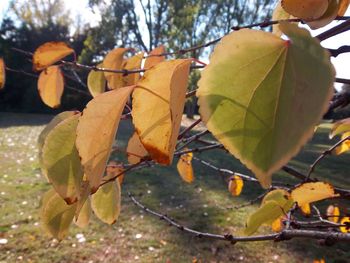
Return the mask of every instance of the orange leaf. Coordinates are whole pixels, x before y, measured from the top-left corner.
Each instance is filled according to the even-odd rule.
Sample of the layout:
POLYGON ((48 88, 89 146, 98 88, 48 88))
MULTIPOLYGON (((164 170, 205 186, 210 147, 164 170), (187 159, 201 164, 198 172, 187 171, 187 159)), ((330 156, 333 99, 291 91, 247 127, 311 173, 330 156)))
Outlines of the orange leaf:
MULTIPOLYGON (((348 140, 350 139, 346 140, 337 147, 332 151, 332 154, 339 155, 343 153, 348 152, 350 149, 350 140, 348 140)), ((350 130, 349 132, 345 132, 341 137, 342 140, 350 136, 350 130)))
POLYGON ((294 16, 302 19, 308 21, 314 20, 319 18, 326 12, 329 3, 328 0, 282 0, 281 3, 282 7, 290 14, 294 16))
POLYGON ((188 183, 192 183, 194 179, 192 164, 193 153, 187 153, 182 155, 181 156, 177 164, 177 169, 181 177, 184 181, 188 183))
POLYGON ((179 132, 184 106, 187 88, 190 65, 192 60, 188 59, 177 59, 179 60, 165 61, 160 63, 145 72, 143 77, 138 83, 133 96, 133 108, 132 113, 134 125, 143 145, 149 153, 152 159, 161 164, 168 165, 172 163, 173 156, 179 132))
POLYGON ((235 175, 230 178, 230 179, 228 187, 230 193, 234 196, 239 196, 241 194, 243 187, 244 183, 241 177, 237 175, 235 175))
POLYGON ((310 205, 311 204, 307 203, 305 204, 301 206, 300 205, 300 209, 303 215, 305 216, 309 216, 311 214, 311 210, 310 205))
MULTIPOLYGON (((141 53, 137 54, 136 55, 129 58, 123 63, 123 69, 128 70, 132 70, 141 69, 141 65, 144 54, 142 51, 141 53)), ((125 76, 123 78, 123 86, 126 86, 135 85, 136 83, 140 78, 140 73, 132 73, 125 76)))
POLYGON ((5 75, 6 71, 5 73, 6 69, 5 63, 3 59, 4 58, 0 58, 0 90, 4 88, 6 77, 6 73, 5 75))
POLYGON ((162 44, 151 51, 148 55, 148 56, 145 61, 144 68, 147 69, 148 69, 155 65, 160 63, 161 62, 165 61, 165 56, 158 56, 161 54, 165 53, 165 48, 162 44))
POLYGON ((283 230, 284 226, 283 221, 285 216, 282 216, 278 218, 272 222, 271 227, 274 232, 281 232, 283 230))
POLYGON ((34 70, 39 71, 40 71, 55 63, 70 54, 74 53, 74 50, 67 45, 66 43, 62 42, 47 42, 37 48, 33 56, 33 66, 34 70))
POLYGON ((64 87, 64 80, 63 75, 59 67, 60 66, 50 66, 45 70, 40 73, 38 81, 38 87, 39 93, 41 98, 45 104, 52 108, 59 108, 61 101, 61 97, 63 93, 64 87))
MULTIPOLYGON (((131 49, 125 48, 115 48, 107 54, 103 62, 103 67, 107 69, 116 70, 121 70, 123 65, 123 59, 124 53, 131 49)), ((105 72, 104 73, 107 80, 109 90, 110 89, 114 89, 118 88, 123 87, 123 76, 121 73, 105 72)))
POLYGON ((148 153, 147 151, 142 144, 136 132, 134 132, 134 133, 130 139, 129 140, 127 147, 128 162, 131 164, 135 164, 140 162, 141 160, 142 159, 148 155, 148 153))
POLYGON ((328 206, 326 214, 327 214, 328 220, 334 222, 334 223, 338 223, 339 222, 340 210, 338 206, 331 205, 329 206, 328 206))
POLYGON ((350 233, 350 217, 343 217, 340 222, 340 224, 344 225, 346 226, 341 226, 340 229, 341 232, 344 233, 350 233))
POLYGON ((96 192, 99 186, 109 157, 112 149, 119 123, 125 104, 134 88, 134 86, 130 86, 103 93, 97 96, 89 102, 84 110, 79 122, 77 129, 77 135, 76 144, 87 179, 91 187, 92 193, 96 192))
POLYGON ((338 16, 344 16, 344 15, 346 12, 350 3, 350 0, 340 0, 339 5, 338 16))

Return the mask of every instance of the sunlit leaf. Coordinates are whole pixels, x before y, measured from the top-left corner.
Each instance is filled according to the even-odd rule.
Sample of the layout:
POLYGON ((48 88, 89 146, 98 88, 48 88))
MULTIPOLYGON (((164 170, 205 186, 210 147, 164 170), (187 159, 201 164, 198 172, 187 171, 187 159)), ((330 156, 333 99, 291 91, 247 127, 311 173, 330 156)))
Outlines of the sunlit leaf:
POLYGON ((326 214, 327 214, 328 220, 334 222, 334 223, 338 223, 339 222, 340 210, 338 206, 331 205, 329 206, 328 206, 326 214))
POLYGON ((282 0, 281 2, 282 6, 289 14, 307 21, 314 20, 320 18, 326 11, 328 7, 328 0, 282 0))
POLYGON ((84 203, 83 207, 81 209, 77 219, 75 217, 74 222, 74 223, 81 228, 85 228, 89 223, 92 211, 91 204, 91 203, 90 199, 87 199, 84 203))
MULTIPOLYGON (((123 57, 125 52, 129 50, 128 48, 115 48, 107 54, 103 62, 103 67, 107 69, 114 70, 121 70, 123 65, 123 57)), ((107 80, 109 90, 110 89, 116 89, 122 87, 123 87, 123 75, 119 73, 108 72, 104 72, 105 76, 107 80)))
POLYGON ((334 136, 344 133, 350 131, 350 118, 347 118, 336 122, 332 127, 330 135, 329 136, 331 140, 334 136))
POLYGON ((343 217, 340 222, 340 224, 344 225, 346 226, 341 226, 340 229, 341 232, 344 233, 350 233, 350 217, 343 217))
POLYGON ((184 181, 188 183, 192 183, 194 180, 194 175, 193 171, 192 164, 193 153, 192 152, 181 155, 180 157, 177 164, 177 169, 179 174, 184 181))
POLYGON ((188 78, 191 61, 190 59, 177 59, 179 60, 165 61, 160 63, 145 72, 144 76, 138 83, 133 96, 133 108, 132 113, 134 126, 140 138, 142 143, 150 155, 152 159, 161 164, 167 165, 171 164, 180 128, 181 120, 183 112, 187 88, 188 78))
POLYGON ((63 93, 64 89, 64 80, 63 75, 59 67, 60 66, 51 66, 41 72, 38 81, 38 88, 40 96, 43 102, 47 105, 52 108, 59 108, 61 101, 61 97, 63 93))
POLYGON ((327 183, 323 182, 311 182, 309 183, 305 183, 292 190, 291 195, 294 201, 297 202, 300 207, 306 204, 307 204, 325 199, 335 197, 339 195, 334 192, 334 190, 333 186, 327 183))
POLYGON ((58 123, 49 133, 46 138, 42 153, 43 164, 44 168, 47 172, 47 176, 57 193, 69 204, 76 202, 78 198, 83 177, 83 171, 80 163, 80 159, 75 145, 76 133, 76 129, 78 124, 79 114, 76 114, 58 123))
POLYGON ((246 235, 251 235, 256 232, 261 225, 269 222, 271 223, 277 219, 284 214, 283 209, 279 206, 277 202, 273 201, 268 201, 252 214, 249 216, 247 221, 245 231, 244 231, 246 235))
POLYGON ((103 93, 97 96, 87 104, 79 121, 77 129, 77 136, 76 143, 87 180, 90 184, 92 193, 96 191, 101 181, 112 147, 123 110, 127 100, 134 87, 130 86, 103 93))
MULTIPOLYGON (((282 7, 280 1, 276 6, 273 12, 272 20, 282 20, 294 18, 294 17, 285 11, 282 7)), ((274 26, 273 24, 273 33, 277 35, 277 36, 281 36, 282 35, 282 31, 279 28, 279 24, 275 24, 274 26)))
MULTIPOLYGON (((127 59, 123 64, 123 69, 128 70, 134 70, 141 69, 141 64, 144 54, 143 52, 140 53, 135 55, 127 59)), ((132 73, 125 76, 123 78, 123 86, 126 86, 135 85, 136 83, 140 78, 140 73, 132 73)))
POLYGON ((236 175, 235 175, 230 178, 230 179, 228 187, 230 193, 234 196, 239 196, 241 194, 244 184, 243 180, 240 176, 236 175))
POLYGON ((47 42, 36 49, 33 56, 33 68, 38 71, 42 70, 50 66, 68 55, 74 53, 74 50, 67 45, 66 43, 62 42, 47 42))
POLYGON ((128 161, 130 164, 134 164, 138 163, 147 156, 148 156, 148 153, 141 142, 136 132, 134 132, 134 133, 130 139, 129 139, 126 152, 127 150, 128 161))
POLYGON ((124 172, 124 168, 121 167, 123 166, 117 165, 119 164, 115 161, 110 161, 107 166, 106 169, 106 175, 103 179, 104 181, 109 179, 114 178, 117 176, 117 181, 118 179, 120 186, 123 183, 125 174, 122 172, 124 172))
POLYGON ((6 68, 5 63, 3 59, 3 58, 0 57, 0 90, 4 88, 6 79, 6 68))
MULTIPOLYGON (((101 93, 105 92, 106 80, 104 73, 105 72, 99 71, 91 70, 88 76, 87 82, 88 88, 92 96, 94 97, 101 93)), ((103 64, 98 64, 97 67, 103 67, 103 64)))
POLYGON ((300 209, 303 215, 306 216, 310 216, 311 212, 311 209, 310 204, 307 203, 305 204, 301 206, 300 205, 300 209))
POLYGON ((294 202, 290 195, 287 191, 281 189, 277 189, 270 192, 265 196, 259 209, 249 216, 246 225, 245 234, 250 235, 257 231, 259 227, 263 224, 272 224, 276 220, 282 216, 286 215, 286 214, 292 207, 294 202))
POLYGON ((243 29, 225 36, 215 49, 209 64, 202 72, 202 76, 199 82, 199 88, 196 94, 199 98, 200 113, 209 130, 230 152, 255 173, 259 181, 264 187, 268 187, 271 182, 272 173, 279 169, 293 157, 314 133, 314 128, 318 123, 327 109, 333 93, 333 85, 335 74, 334 68, 330 62, 329 53, 320 45, 318 40, 311 37, 309 32, 292 24, 282 23, 280 28, 291 40, 284 40, 273 34, 257 30, 243 29))
POLYGON ((322 27, 328 24, 334 20, 337 16, 339 8, 339 0, 330 0, 329 3, 327 10, 321 17, 313 21, 311 21, 307 23, 310 27, 312 29, 317 29, 322 27))
POLYGON ((102 221, 108 224, 112 224, 116 222, 120 213, 121 199, 121 191, 119 183, 117 180, 115 180, 104 185, 98 189, 96 193, 92 195, 91 200, 92 209, 97 217, 102 221))
POLYGON ((272 222, 271 227, 274 232, 281 232, 283 230, 284 226, 283 222, 284 218, 284 216, 282 216, 278 218, 272 222))
POLYGON ((344 16, 347 10, 350 3, 350 0, 340 0, 339 3, 339 8, 338 15, 340 16, 344 16))
POLYGON ((144 68, 147 69, 148 69, 157 64, 161 62, 165 61, 165 56, 159 56, 160 54, 164 54, 166 50, 165 49, 165 48, 162 44, 154 49, 149 53, 147 58, 145 60, 144 68))
POLYGON ((45 193, 42 199, 41 216, 41 222, 45 230, 54 237, 60 240, 64 239, 68 235, 69 227, 73 220, 76 207, 76 204, 71 205, 67 205, 64 201, 53 189, 45 193))
POLYGON ((345 132, 341 137, 341 139, 345 141, 342 143, 332 151, 332 154, 339 155, 346 152, 350 151, 350 139, 345 140, 347 138, 350 137, 350 130, 349 132, 345 132))
POLYGON ((314 258, 313 263, 326 263, 324 259, 315 259, 314 258))

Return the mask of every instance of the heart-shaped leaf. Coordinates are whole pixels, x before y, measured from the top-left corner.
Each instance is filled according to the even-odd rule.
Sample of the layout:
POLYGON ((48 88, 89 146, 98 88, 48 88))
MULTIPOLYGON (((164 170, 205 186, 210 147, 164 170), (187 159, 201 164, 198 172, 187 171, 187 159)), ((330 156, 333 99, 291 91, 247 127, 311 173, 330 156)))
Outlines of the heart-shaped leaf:
POLYGON ((308 31, 291 24, 281 23, 280 28, 291 40, 284 40, 273 34, 257 30, 243 29, 225 36, 215 49, 211 57, 210 64, 203 70, 197 93, 199 99, 200 113, 210 132, 235 156, 254 172, 261 184, 265 187, 269 187, 272 174, 289 161, 300 149, 314 133, 314 128, 321 119, 327 108, 333 93, 333 86, 335 75, 328 51, 321 47, 318 40, 312 37, 308 31))

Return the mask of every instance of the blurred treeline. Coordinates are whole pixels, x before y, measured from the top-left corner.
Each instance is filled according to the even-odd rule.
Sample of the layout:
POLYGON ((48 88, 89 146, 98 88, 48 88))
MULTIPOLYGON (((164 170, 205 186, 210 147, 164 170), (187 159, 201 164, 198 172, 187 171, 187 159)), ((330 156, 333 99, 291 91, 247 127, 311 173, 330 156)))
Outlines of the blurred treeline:
MULTIPOLYGON (((74 89, 65 89, 61 107, 56 110, 50 109, 41 102, 38 94, 35 77, 24 72, 37 75, 32 69, 31 58, 13 48, 32 52, 40 45, 49 41, 65 41, 76 51, 78 62, 90 65, 100 62, 108 51, 119 46, 132 47, 138 51, 148 51, 159 45, 164 45, 170 51, 199 45, 218 37, 230 31, 230 26, 248 24, 269 18, 275 1, 271 0, 218 0, 214 1, 206 0, 113 0, 109 1, 99 0, 89 0, 89 8, 101 16, 100 20, 93 28, 89 22, 73 16, 65 6, 63 0, 35 0, 19 1, 13 0, 0 25, 0 57, 4 58, 7 68, 5 89, 0 92, 0 111, 55 113, 59 111, 75 109, 82 109, 91 97, 74 90, 88 90, 77 81, 76 73, 85 84, 88 72, 77 69, 64 69, 66 86, 74 89)), ((186 104, 186 109, 189 116, 196 111, 196 100, 192 97, 186 104)), ((208 49, 201 49, 187 55, 196 58, 208 57, 208 49)), ((189 89, 194 89, 199 78, 199 71, 192 71, 189 89)))

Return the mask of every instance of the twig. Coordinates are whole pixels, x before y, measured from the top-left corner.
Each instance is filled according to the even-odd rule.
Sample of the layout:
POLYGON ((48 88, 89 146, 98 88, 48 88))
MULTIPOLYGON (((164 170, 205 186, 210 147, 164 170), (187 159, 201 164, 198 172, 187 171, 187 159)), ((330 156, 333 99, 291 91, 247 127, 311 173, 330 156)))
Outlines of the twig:
POLYGON ((199 119, 194 122, 189 126, 182 131, 179 135, 177 139, 180 140, 184 137, 184 135, 190 131, 202 121, 200 117, 199 119))
POLYGON ((319 162, 323 160, 326 156, 331 154, 333 150, 339 146, 344 142, 350 139, 350 136, 349 136, 339 141, 331 147, 323 152, 314 162, 310 167, 306 177, 305 180, 309 180, 310 177, 315 168, 319 162))
POLYGON ((263 235, 242 237, 234 236, 230 234, 221 235, 198 231, 187 227, 180 224, 173 219, 166 215, 155 211, 148 208, 144 205, 139 202, 129 191, 128 196, 135 205, 143 210, 148 213, 166 222, 171 226, 175 227, 180 230, 195 236, 199 238, 204 238, 220 240, 228 241, 232 243, 241 242, 245 242, 262 241, 271 240, 280 241, 298 237, 302 238, 321 239, 330 239, 338 241, 350 242, 350 234, 347 234, 335 232, 324 232, 320 231, 300 230, 284 230, 279 233, 263 235))

